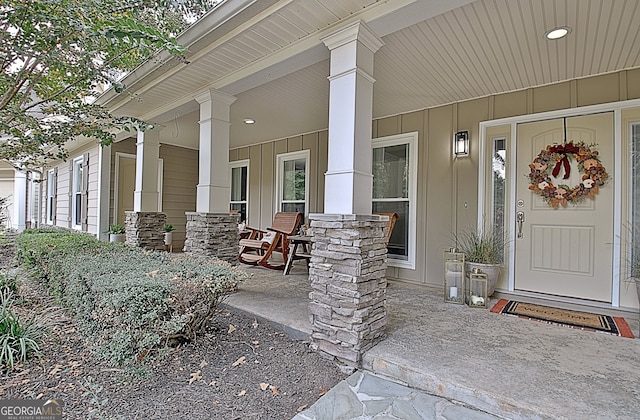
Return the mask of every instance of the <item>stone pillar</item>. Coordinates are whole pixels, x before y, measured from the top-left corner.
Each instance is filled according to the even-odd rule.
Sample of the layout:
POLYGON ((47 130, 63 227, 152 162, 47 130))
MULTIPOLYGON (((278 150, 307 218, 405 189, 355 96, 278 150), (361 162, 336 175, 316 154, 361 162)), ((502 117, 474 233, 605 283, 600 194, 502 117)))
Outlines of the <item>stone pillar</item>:
POLYGON ((212 213, 186 212, 187 222, 186 226, 187 236, 183 250, 186 253, 201 256, 213 256, 236 265, 238 261, 238 254, 239 234, 237 225, 239 216, 238 214, 220 213, 216 214, 212 213))
POLYGON ((310 214, 313 243, 309 273, 311 288, 309 310, 312 327, 312 346, 317 350, 335 360, 346 372, 350 372, 359 366, 364 352, 368 350, 384 338, 384 328, 386 324, 386 282, 387 252, 384 233, 387 217, 374 215, 344 215, 310 214))
POLYGON ((140 247, 149 250, 164 250, 164 226, 166 222, 166 214, 159 212, 151 212, 125 211, 126 219, 125 223, 126 235, 126 244, 140 247))

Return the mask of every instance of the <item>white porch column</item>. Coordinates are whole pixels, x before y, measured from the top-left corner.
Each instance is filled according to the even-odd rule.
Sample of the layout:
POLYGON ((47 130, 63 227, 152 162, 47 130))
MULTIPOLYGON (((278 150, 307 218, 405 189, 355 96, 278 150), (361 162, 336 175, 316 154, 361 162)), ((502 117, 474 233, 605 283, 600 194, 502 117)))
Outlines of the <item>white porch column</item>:
POLYGON ((196 212, 203 213, 229 213, 229 208, 230 191, 228 170, 229 158, 230 107, 237 98, 219 91, 209 90, 194 97, 200 106, 199 160, 199 182, 197 186, 197 195, 196 212))
POLYGON ((158 212, 158 172, 159 150, 159 128, 151 129, 143 132, 139 131, 137 135, 136 168, 136 181, 134 193, 134 212, 158 212))
POLYGON ((15 169, 14 182, 14 192, 11 200, 13 204, 13 214, 12 227, 20 232, 24 230, 26 226, 27 198, 27 178, 26 173, 15 169))
POLYGON ((328 169, 325 175, 325 214, 371 214, 372 190, 372 160, 371 137, 373 95, 373 72, 374 54, 383 44, 380 38, 367 27, 363 22, 359 21, 323 39, 326 46, 331 50, 328 149, 328 169))
POLYGON ((325 175, 325 201, 324 214, 311 214, 312 244, 309 278, 311 285, 309 311, 312 327, 311 346, 334 359, 348 373, 361 365, 363 354, 383 338, 387 318, 385 309, 387 252, 384 235, 385 219, 372 214, 372 160, 371 137, 373 93, 373 55, 382 45, 382 41, 362 22, 355 22, 322 40, 331 51, 329 117, 328 169, 325 175))
POLYGON ((230 108, 237 98, 225 93, 213 90, 207 90, 194 98, 200 104, 199 163, 199 181, 197 188, 196 212, 187 212, 186 238, 183 250, 188 254, 214 256, 232 263, 237 263, 238 243, 239 236, 237 227, 238 215, 229 214, 230 187, 229 182, 229 168, 230 108))

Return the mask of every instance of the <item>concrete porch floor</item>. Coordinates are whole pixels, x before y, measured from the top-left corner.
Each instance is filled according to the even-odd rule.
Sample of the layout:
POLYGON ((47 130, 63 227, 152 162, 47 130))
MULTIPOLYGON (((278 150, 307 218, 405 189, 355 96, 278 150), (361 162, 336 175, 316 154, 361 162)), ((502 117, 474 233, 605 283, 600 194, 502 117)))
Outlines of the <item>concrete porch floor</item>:
MULTIPOLYGON (((444 303, 441 289, 394 282, 387 289, 387 338, 366 353, 362 365, 364 371, 451 401, 459 402, 477 412, 479 419, 486 413, 503 418, 640 419, 640 340, 549 325, 509 316, 490 313, 488 309, 477 309, 444 303)), ((238 292, 228 297, 225 303, 229 307, 271 323, 297 339, 307 339, 311 331, 307 313, 309 283, 306 268, 300 262, 287 277, 279 271, 243 266, 253 277, 239 286, 238 292)), ((638 338, 638 314, 625 318, 638 338)), ((434 418, 456 418, 442 415, 434 418)), ((489 308, 497 301, 493 298, 489 308)))

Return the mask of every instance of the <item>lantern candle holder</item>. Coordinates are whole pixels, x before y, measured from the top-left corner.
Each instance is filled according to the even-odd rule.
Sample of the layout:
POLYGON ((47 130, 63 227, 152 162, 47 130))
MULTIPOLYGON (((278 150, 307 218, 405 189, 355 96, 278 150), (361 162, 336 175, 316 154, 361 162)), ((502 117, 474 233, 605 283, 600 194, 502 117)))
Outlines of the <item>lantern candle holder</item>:
POLYGON ((452 248, 444 252, 444 270, 445 274, 444 283, 444 301, 449 303, 464 304, 465 288, 465 279, 464 262, 465 256, 455 248, 452 248))
POLYGON ((487 274, 483 273, 478 269, 476 267, 469 275, 469 282, 468 301, 467 303, 469 307, 480 308, 486 308, 488 303, 488 285, 487 274))

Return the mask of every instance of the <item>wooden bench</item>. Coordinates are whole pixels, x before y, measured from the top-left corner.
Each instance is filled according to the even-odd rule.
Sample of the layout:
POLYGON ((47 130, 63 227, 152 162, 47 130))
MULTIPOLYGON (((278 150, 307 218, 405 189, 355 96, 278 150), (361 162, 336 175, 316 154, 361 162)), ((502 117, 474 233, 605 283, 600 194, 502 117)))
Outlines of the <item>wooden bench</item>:
POLYGON ((238 258, 241 263, 252 265, 259 265, 270 269, 283 270, 288 260, 290 242, 289 237, 296 234, 303 219, 303 214, 294 212, 279 212, 274 215, 272 226, 265 231, 247 226, 245 230, 250 231, 248 239, 241 239, 239 243, 240 249, 238 258), (270 260, 274 252, 282 253, 282 264, 273 264, 270 260))

